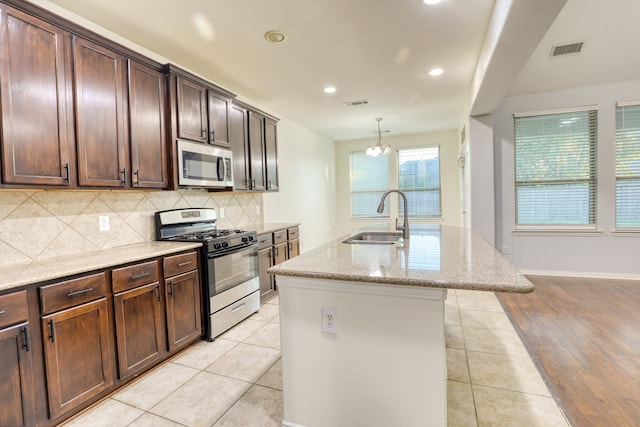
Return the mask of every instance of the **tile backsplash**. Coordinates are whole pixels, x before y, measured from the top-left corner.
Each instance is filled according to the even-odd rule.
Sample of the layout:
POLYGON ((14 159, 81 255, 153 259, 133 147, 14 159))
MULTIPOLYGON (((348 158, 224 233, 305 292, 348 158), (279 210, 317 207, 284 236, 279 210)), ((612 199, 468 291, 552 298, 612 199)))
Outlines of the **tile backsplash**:
POLYGON ((121 245, 155 240, 154 212, 162 210, 189 207, 200 207, 215 208, 218 214, 218 228, 244 228, 263 224, 263 209, 262 195, 258 193, 211 193, 201 190, 180 190, 151 192, 125 191, 0 191, 0 264, 4 264, 78 253, 121 245), (109 216, 109 231, 99 231, 99 216, 109 216), (224 209, 224 218, 220 218, 221 208, 224 209))

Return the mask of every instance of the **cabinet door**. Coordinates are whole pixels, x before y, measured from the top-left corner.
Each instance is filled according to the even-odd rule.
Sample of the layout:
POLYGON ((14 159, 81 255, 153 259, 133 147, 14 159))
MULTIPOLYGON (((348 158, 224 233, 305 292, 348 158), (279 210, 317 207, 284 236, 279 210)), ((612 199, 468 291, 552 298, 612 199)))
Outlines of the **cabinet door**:
POLYGON ((248 161, 247 138, 247 110, 237 105, 231 105, 230 109, 229 128, 229 138, 233 156, 233 170, 234 190, 246 190, 250 189, 250 179, 249 170, 247 166, 248 161))
POLYGON ((130 128, 131 176, 132 186, 142 188, 167 188, 168 182, 166 152, 166 145, 167 141, 165 123, 165 87, 163 74, 143 65, 133 61, 129 61, 129 106, 130 128))
POLYGON ((0 376, 0 426, 20 426, 35 425, 34 386, 32 364, 27 321, 14 326, 0 329, 0 376))
POLYGON ((101 299, 42 317, 42 324, 44 339, 44 351, 50 415, 54 419, 85 402, 113 385, 114 360, 110 350, 108 310, 106 298, 101 299))
POLYGON ((0 91, 2 114, 1 138, 3 182, 13 184, 70 185, 70 152, 72 132, 71 102, 67 103, 67 78, 66 67, 68 63, 66 52, 68 41, 68 35, 58 28, 2 5, 1 9, 0 50, 0 91))
POLYGON ((164 323, 162 307, 160 285, 157 281, 137 288, 114 295, 114 305, 119 374, 120 378, 124 379, 153 364, 163 356, 166 348, 164 323))
POLYGON ((248 116, 249 162, 251 181, 251 190, 265 191, 265 163, 264 150, 264 116, 249 110, 248 116))
POLYGON ((276 265, 287 260, 287 242, 283 242, 285 243, 278 244, 273 246, 274 252, 274 265, 276 265))
POLYGON ((167 332, 169 343, 169 350, 172 352, 187 345, 202 335, 201 303, 200 294, 200 285, 198 275, 198 269, 181 275, 175 276, 165 279, 166 306, 167 326, 167 332))
POLYGON ((202 86, 180 77, 176 77, 177 81, 177 127, 178 137, 199 142, 207 142, 206 103, 206 89, 202 86))
POLYGON ((266 190, 271 191, 279 191, 278 181, 277 148, 277 122, 274 120, 269 118, 265 118, 265 159, 266 181, 266 190))
POLYGON ((288 254, 287 259, 290 259, 299 255, 300 251, 300 243, 299 239, 293 239, 295 240, 290 240, 288 243, 288 254))
POLYGON ((261 302, 265 301, 273 296, 275 292, 273 285, 273 276, 267 273, 267 269, 271 267, 273 261, 271 248, 269 248, 258 251, 259 275, 259 280, 260 296, 261 302))
POLYGON ((208 91, 208 129, 209 133, 208 138, 210 143, 228 148, 230 146, 229 135, 229 117, 230 99, 212 91, 208 91))
POLYGON ((74 66, 78 162, 79 186, 122 187, 127 186, 127 173, 126 168, 127 160, 125 143, 126 139, 125 106, 123 102, 124 88, 125 59, 118 54, 80 38, 74 36, 74 66))

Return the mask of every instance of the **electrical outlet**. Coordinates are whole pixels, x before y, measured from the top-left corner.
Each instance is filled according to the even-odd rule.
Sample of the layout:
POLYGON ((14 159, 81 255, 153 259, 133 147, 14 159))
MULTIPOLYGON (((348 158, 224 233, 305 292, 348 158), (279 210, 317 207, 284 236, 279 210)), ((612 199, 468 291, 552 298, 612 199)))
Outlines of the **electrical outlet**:
POLYGON ((224 218, 225 216, 225 209, 223 208, 219 208, 219 214, 220 218, 224 218))
POLYGON ((109 231, 110 227, 109 220, 109 216, 99 216, 98 221, 99 219, 99 231, 102 232, 109 231))
POLYGON ((506 245, 503 245, 502 253, 505 255, 508 255, 510 250, 509 246, 505 244, 506 245))
POLYGON ((338 326, 337 309, 322 307, 322 331, 327 333, 334 334, 338 334, 338 326))
POLYGON ((260 215, 260 206, 256 206, 256 215, 260 215))

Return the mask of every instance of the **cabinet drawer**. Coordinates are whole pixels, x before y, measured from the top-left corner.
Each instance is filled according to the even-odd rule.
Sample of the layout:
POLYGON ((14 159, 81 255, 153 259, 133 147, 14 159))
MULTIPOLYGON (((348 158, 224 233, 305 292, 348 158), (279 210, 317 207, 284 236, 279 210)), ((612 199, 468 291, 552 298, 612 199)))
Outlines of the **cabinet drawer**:
POLYGON ((112 270, 112 287, 114 293, 120 292, 154 282, 158 281, 159 277, 159 266, 157 260, 112 270))
POLYGON ((292 227, 294 228, 290 228, 287 230, 288 236, 288 240, 294 240, 299 238, 299 227, 292 227))
POLYGON ((276 245, 280 243, 285 242, 287 239, 287 230, 280 230, 282 231, 277 231, 273 233, 273 244, 276 245))
POLYGON ((0 328, 27 320, 28 315, 27 310, 27 301, 26 292, 25 290, 1 296, 0 297, 0 328))
POLYGON ((45 286, 40 288, 40 292, 42 308, 42 314, 47 314, 71 307, 103 297, 106 295, 107 288, 106 273, 103 272, 93 275, 45 286))
POLYGON ((197 252, 189 252, 191 253, 182 254, 173 256, 165 257, 163 261, 164 275, 166 277, 177 275, 192 270, 197 269, 197 252))
POLYGON ((272 237, 273 239, 272 233, 268 233, 266 234, 258 235, 258 250, 261 250, 272 246, 272 237))

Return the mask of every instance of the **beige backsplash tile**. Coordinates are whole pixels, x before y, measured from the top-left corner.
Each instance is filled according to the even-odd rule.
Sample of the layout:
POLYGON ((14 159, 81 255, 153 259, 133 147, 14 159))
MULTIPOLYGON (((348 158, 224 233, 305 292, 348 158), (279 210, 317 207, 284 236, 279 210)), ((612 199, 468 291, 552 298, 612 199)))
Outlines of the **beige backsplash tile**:
POLYGON ((218 219, 218 228, 242 228, 261 225, 263 221, 263 206, 262 195, 257 193, 212 193, 202 190, 153 191, 8 191, 0 190, 0 265, 62 255, 71 255, 88 251, 127 244, 155 240, 154 212, 162 210, 193 207, 224 208, 226 217, 218 219), (98 228, 98 217, 104 215, 109 217, 110 230, 101 232, 98 228))

